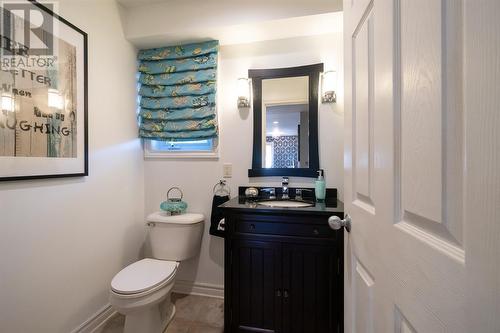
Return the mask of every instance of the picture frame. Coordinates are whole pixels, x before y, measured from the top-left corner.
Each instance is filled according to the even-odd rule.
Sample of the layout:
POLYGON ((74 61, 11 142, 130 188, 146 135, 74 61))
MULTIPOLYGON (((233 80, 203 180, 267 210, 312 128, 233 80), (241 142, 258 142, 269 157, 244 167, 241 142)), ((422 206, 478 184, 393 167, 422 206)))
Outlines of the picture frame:
POLYGON ((7 181, 69 177, 83 177, 89 175, 88 148, 88 34, 56 13, 57 2, 42 4, 33 0, 17 0, 0 2, 0 13, 2 20, 0 31, 0 92, 1 96, 0 121, 0 181, 7 181))

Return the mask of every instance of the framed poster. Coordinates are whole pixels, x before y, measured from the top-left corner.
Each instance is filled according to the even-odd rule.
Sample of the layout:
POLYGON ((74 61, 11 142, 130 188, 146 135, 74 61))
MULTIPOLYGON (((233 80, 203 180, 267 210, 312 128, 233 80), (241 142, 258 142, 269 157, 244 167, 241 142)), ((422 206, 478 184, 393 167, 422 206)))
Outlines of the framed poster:
POLYGON ((88 176, 87 79, 87 34, 55 13, 57 3, 41 3, 25 0, 0 0, 1 29, 0 34, 0 85, 1 99, 0 122, 0 181, 64 177, 88 176))

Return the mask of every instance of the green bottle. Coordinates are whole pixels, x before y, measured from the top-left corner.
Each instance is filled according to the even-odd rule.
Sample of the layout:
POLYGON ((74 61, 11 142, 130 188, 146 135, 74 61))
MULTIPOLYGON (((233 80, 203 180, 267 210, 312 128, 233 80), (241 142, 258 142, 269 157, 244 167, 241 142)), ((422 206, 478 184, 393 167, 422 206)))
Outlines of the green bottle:
POLYGON ((324 202, 326 194, 326 184, 324 178, 324 171, 325 170, 322 169, 318 170, 318 177, 316 181, 315 182, 315 191, 316 201, 319 202, 324 202))

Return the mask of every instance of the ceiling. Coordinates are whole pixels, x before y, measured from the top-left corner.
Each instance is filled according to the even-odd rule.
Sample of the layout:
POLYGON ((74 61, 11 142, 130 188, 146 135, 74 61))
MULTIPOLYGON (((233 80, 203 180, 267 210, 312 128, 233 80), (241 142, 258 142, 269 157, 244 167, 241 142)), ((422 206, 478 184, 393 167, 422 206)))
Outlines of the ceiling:
MULTIPOLYGON (((244 7, 249 5, 257 7, 261 4, 269 3, 269 0, 256 0, 248 1, 226 0, 156 0, 116 0, 126 7, 130 8, 148 5, 164 3, 165 4, 175 4, 181 2, 185 5, 191 5, 195 6, 200 4, 201 1, 212 5, 225 4, 231 4, 233 5, 239 3, 240 6, 244 7)), ((289 6, 299 5, 320 6, 327 7, 336 11, 341 10, 342 8, 342 0, 272 0, 273 3, 289 6)))
POLYGON ((169 1, 167 0, 117 0, 118 3, 120 3, 126 7, 130 8, 140 6, 153 4, 165 2, 165 3, 169 1))
POLYGON ((122 24, 126 38, 138 48, 160 47, 182 43, 196 42, 211 39, 218 39, 221 45, 229 45, 316 35, 333 33, 342 31, 342 0, 255 0, 250 1, 236 0, 115 0, 123 5, 122 24))

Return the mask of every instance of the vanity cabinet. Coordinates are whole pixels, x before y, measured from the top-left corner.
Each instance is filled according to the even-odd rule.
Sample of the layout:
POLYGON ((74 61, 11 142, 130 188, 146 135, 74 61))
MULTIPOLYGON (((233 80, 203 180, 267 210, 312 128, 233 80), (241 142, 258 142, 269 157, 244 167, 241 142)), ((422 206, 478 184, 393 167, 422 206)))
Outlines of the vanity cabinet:
POLYGON ((343 333, 343 230, 335 231, 329 228, 327 221, 329 216, 334 215, 342 216, 342 213, 317 216, 290 211, 285 214, 271 211, 266 213, 258 212, 252 213, 235 210, 226 210, 225 266, 225 333, 240 333, 296 333, 343 333))

